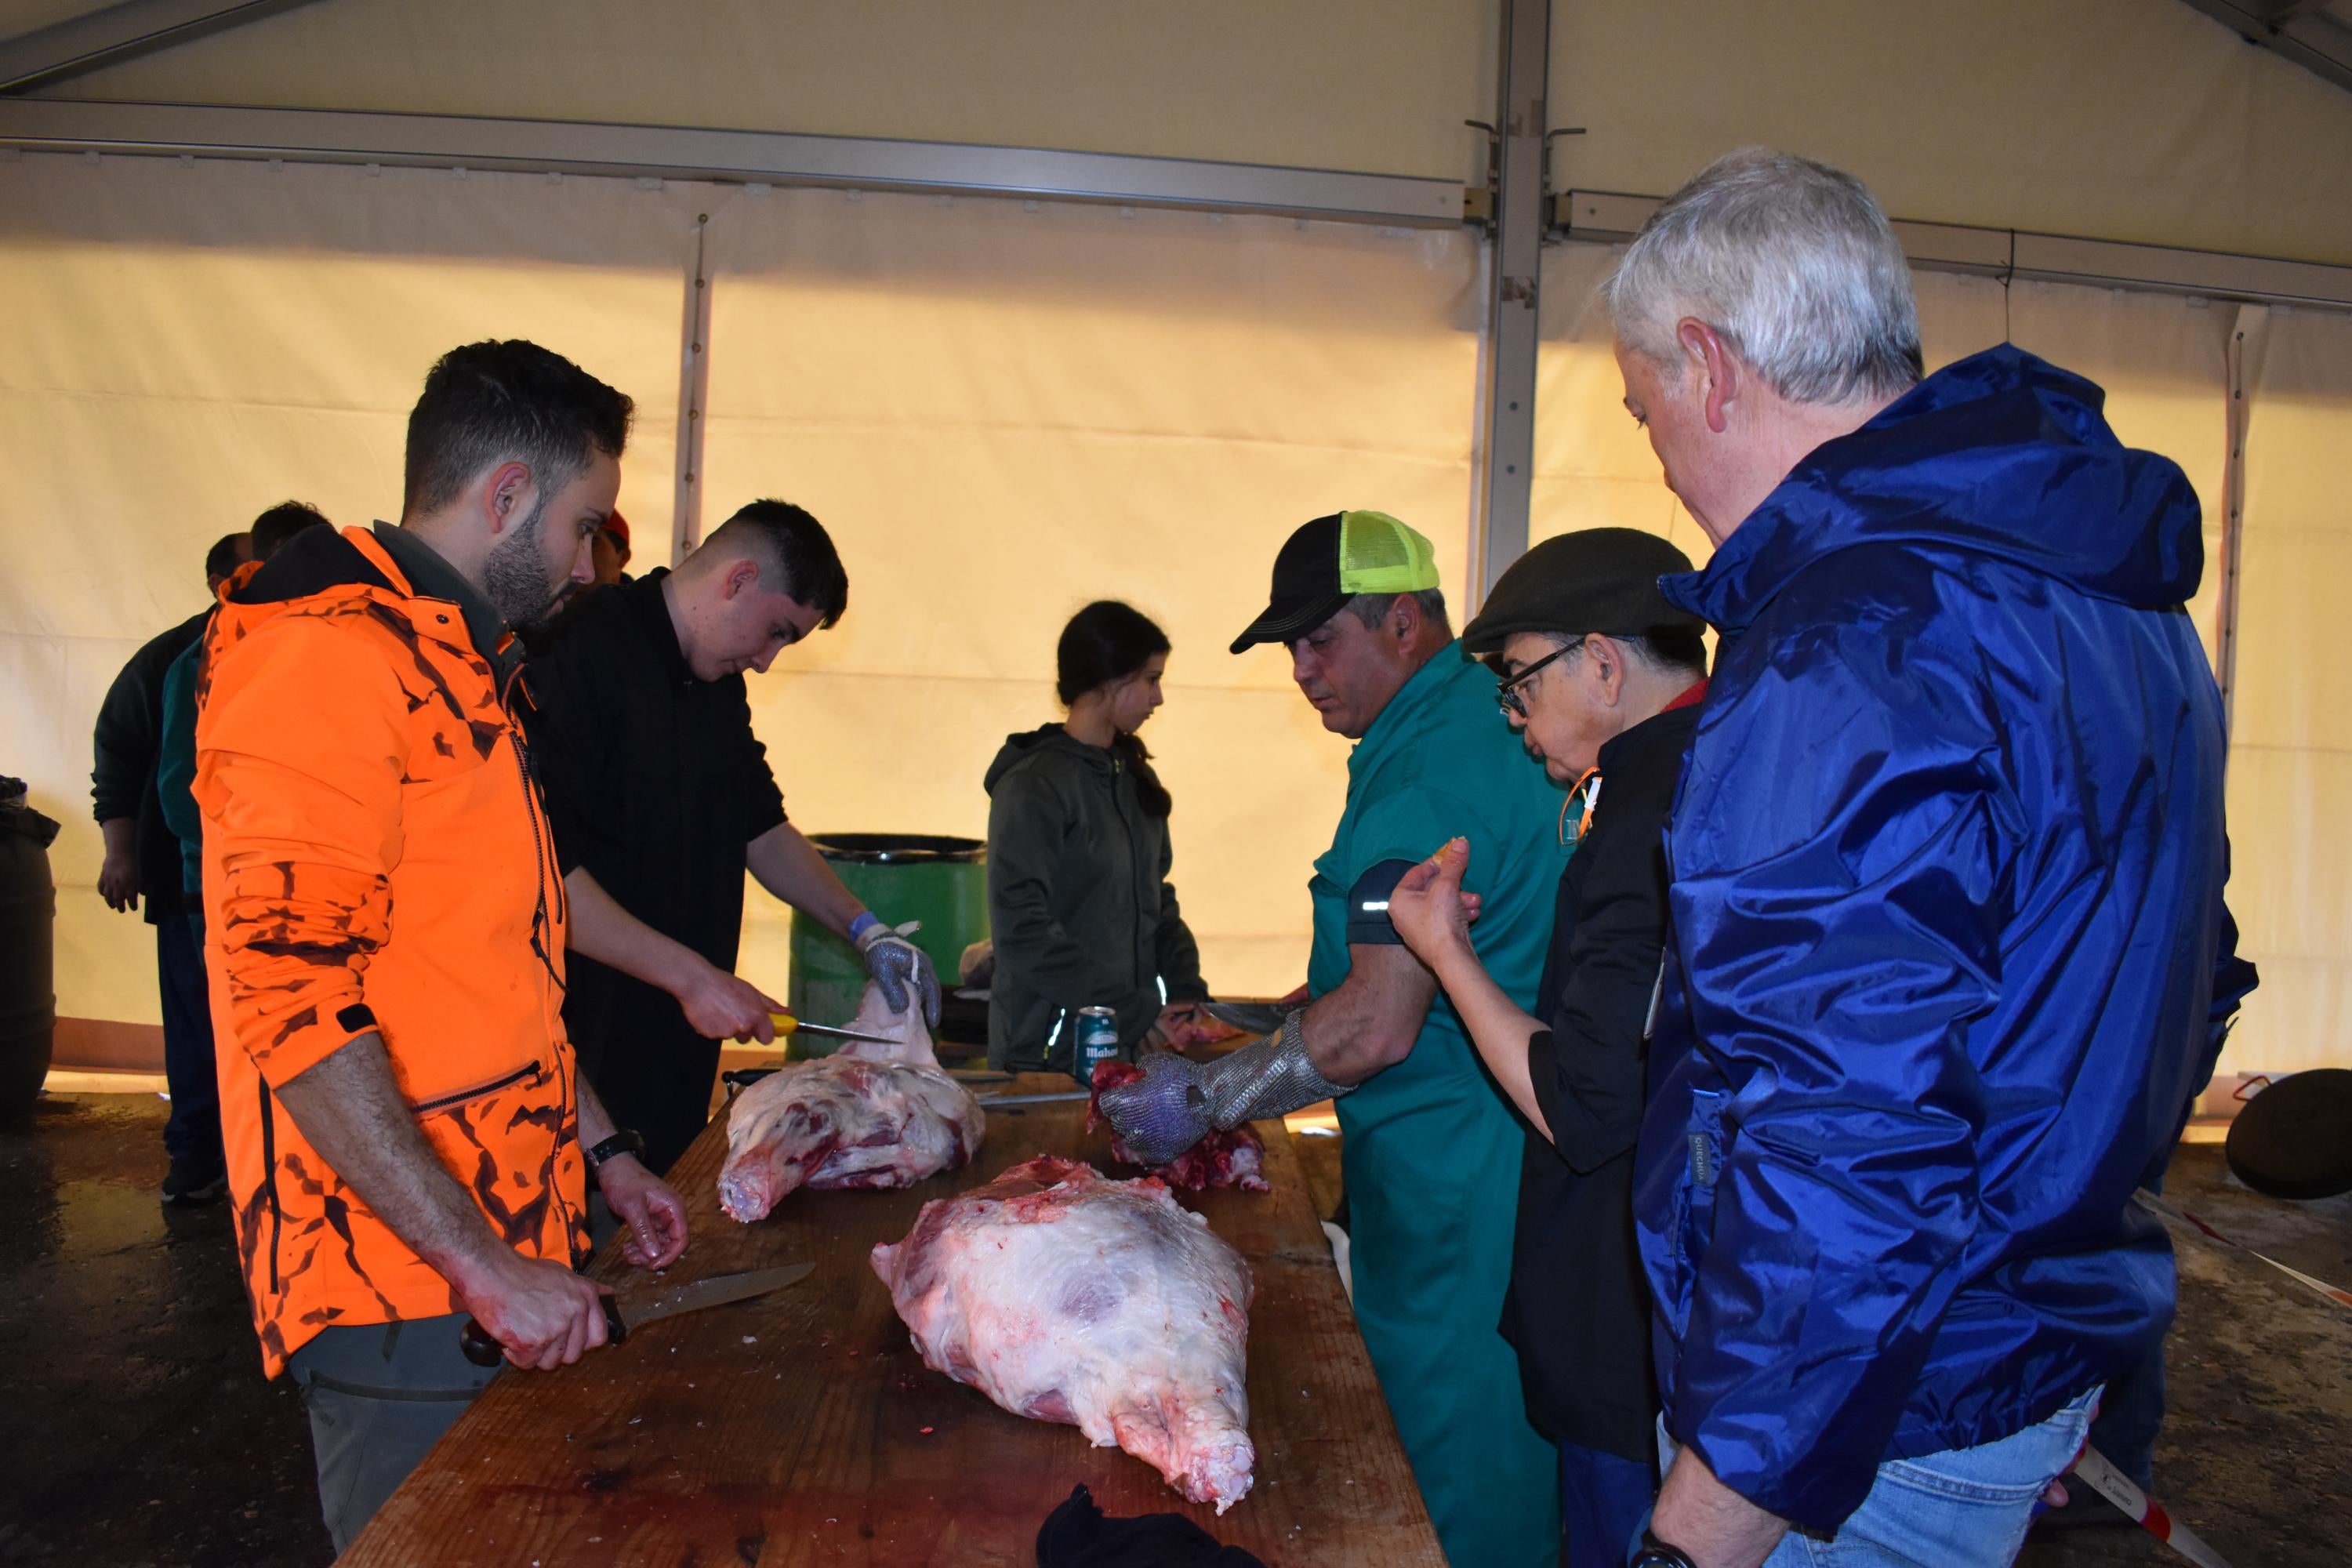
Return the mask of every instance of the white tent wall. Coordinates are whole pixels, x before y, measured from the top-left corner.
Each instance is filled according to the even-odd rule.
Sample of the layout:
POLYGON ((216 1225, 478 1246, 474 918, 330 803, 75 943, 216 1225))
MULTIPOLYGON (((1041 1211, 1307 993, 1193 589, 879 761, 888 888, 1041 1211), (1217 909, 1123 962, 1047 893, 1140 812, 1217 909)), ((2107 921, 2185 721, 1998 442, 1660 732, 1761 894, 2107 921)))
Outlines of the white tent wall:
MULTIPOLYGON (((1212 984, 1228 994, 1281 994, 1305 978, 1307 871, 1345 791, 1346 742, 1325 732, 1299 698, 1277 649, 1229 657, 1225 645, 1257 611, 1278 543, 1307 518, 1356 505, 1393 510, 1433 539, 1449 589, 1465 581, 1477 247, 1470 235, 1067 205, 782 191, 743 195, 713 212, 707 525, 751 497, 773 493, 806 505, 836 533, 852 574, 851 608, 839 627, 787 654, 753 689, 754 712, 797 821, 809 829, 986 833, 982 773, 1006 734, 1060 717, 1053 690, 1054 644, 1067 616, 1092 597, 1126 597, 1163 625, 1174 645, 1166 707, 1148 733, 1175 799, 1176 882, 1212 984)), ((780 979, 782 908, 754 891, 746 973, 780 979)))
POLYGON ((678 195, 614 182, 407 172, 167 161, 27 157, 0 171, 0 529, 8 564, 0 574, 0 734, 36 805, 67 825, 57 845, 58 1012, 69 1017, 153 1023, 159 1015, 147 930, 106 908, 94 888, 103 848, 89 812, 90 724, 115 671, 144 640, 205 606, 202 557, 213 541, 288 496, 312 500, 341 524, 397 514, 404 420, 425 370, 446 347, 490 335, 528 336, 583 360, 640 400, 621 506, 653 520, 670 511, 680 307, 694 211, 678 195))
POLYGON ((2230 801, 2234 858, 2232 900, 2247 950, 2263 968, 2263 981, 2230 1052, 2251 1071, 2352 1065, 2352 706, 2343 692, 2343 586, 2352 579, 2352 517, 2344 474, 2352 413, 2352 317, 2274 310, 2248 389, 2245 521, 2230 801))

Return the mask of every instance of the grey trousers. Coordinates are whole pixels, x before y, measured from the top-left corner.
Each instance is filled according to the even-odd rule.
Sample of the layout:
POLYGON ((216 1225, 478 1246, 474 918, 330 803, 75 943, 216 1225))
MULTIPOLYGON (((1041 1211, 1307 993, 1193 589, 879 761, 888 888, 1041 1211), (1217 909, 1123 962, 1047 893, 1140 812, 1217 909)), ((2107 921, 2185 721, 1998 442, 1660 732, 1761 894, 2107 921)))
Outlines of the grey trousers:
POLYGON ((499 1370, 478 1367, 465 1359, 457 1345, 463 1313, 400 1322, 325 1329, 292 1354, 289 1370, 301 1390, 310 1418, 322 1513, 338 1554, 344 1552, 376 1511, 499 1370))

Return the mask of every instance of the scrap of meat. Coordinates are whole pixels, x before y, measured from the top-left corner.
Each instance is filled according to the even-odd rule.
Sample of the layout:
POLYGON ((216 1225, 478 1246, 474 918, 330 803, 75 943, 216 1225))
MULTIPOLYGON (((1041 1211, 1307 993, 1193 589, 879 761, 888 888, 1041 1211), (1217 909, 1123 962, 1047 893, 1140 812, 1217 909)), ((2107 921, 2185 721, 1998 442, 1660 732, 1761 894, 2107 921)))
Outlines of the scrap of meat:
MULTIPOLYGON (((1166 1165, 1150 1172, 1172 1186, 1192 1191, 1226 1186, 1257 1194, 1271 1190, 1264 1173, 1264 1143, 1254 1130, 1246 1124, 1229 1131, 1210 1133, 1166 1165)), ((1099 1063, 1095 1068, 1087 1120, 1088 1130, 1110 1126, 1098 1106, 1102 1092, 1141 1079, 1144 1069, 1131 1063, 1112 1059, 1099 1063)), ((1114 1131, 1109 1144, 1113 1162, 1136 1167, 1142 1165, 1114 1131)))
POLYGON ((1155 1468, 1186 1499, 1224 1510, 1250 1490, 1256 1453, 1246 1430, 1245 1342, 1253 1282, 1243 1258, 1153 1177, 1115 1182, 1082 1163, 1041 1155, 971 1192, 927 1205, 903 1243, 876 1247, 872 1261, 929 1367, 978 1388, 1007 1411, 1032 1418, 1076 1425, 1097 1447, 1115 1445, 1155 1468))
POLYGON ((802 1185, 823 1189, 902 1187, 968 1163, 982 1142, 985 1117, 971 1093, 940 1068, 919 1012, 893 1013, 870 982, 850 1029, 892 1037, 892 1046, 851 1041, 835 1054, 817 1060, 787 1064, 739 1094, 729 1115, 729 1153, 719 1180, 721 1208, 744 1224, 762 1218, 782 1197, 802 1185))

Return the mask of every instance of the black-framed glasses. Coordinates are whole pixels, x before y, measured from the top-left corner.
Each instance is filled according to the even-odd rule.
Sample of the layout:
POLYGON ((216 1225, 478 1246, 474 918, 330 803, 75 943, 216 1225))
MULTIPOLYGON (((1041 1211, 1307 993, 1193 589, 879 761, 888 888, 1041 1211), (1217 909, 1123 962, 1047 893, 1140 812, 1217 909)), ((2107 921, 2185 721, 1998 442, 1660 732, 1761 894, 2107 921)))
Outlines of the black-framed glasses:
POLYGON ((1529 665, 1498 687, 1499 708, 1505 717, 1528 718, 1523 688, 1549 665, 1582 647, 1587 637, 1580 637, 1529 665))

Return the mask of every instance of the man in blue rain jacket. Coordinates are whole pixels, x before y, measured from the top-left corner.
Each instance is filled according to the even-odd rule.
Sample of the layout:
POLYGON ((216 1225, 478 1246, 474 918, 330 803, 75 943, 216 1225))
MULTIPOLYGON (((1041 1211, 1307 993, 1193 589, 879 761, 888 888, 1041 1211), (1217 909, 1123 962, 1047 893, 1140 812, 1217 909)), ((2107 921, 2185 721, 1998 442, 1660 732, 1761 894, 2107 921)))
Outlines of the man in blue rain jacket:
POLYGON ((1658 211, 1608 286, 1630 412, 1647 425, 1670 485, 1719 546, 1705 571, 1662 580, 1667 597, 1718 628, 1719 658, 1668 830, 1672 922, 1634 1204, 1654 1298, 1666 1480, 1636 1563, 1730 1568, 1816 1562, 1803 1535, 1837 1540, 1840 1563, 2008 1564, 2044 1486, 2074 1458, 2101 1385, 2158 1348, 2173 1310, 2173 1265, 2162 1226, 2132 1205, 2132 1189, 2159 1171, 2251 973, 2224 942, 2223 725, 2215 684, 2186 612, 2203 564, 2197 499, 2173 462, 2118 443, 2093 384, 2004 345, 1922 379, 1908 269, 1882 213, 1858 181, 1809 162, 1754 149, 1721 159, 1658 211))

